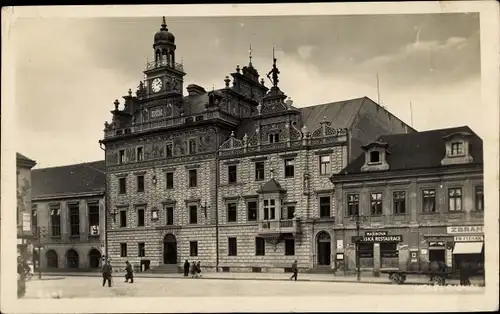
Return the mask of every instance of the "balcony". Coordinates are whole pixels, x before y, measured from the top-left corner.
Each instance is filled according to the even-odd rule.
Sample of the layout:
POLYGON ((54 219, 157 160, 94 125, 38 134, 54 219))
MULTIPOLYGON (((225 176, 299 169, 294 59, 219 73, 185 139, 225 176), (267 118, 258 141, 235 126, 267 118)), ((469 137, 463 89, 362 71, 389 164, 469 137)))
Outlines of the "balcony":
POLYGON ((163 60, 159 61, 155 61, 149 62, 146 64, 146 70, 152 70, 158 68, 164 67, 168 67, 176 70, 181 72, 185 72, 183 70, 183 65, 175 62, 171 63, 168 63, 167 60, 163 60))
POLYGON ((295 235, 298 231, 298 222, 296 218, 292 219, 271 220, 263 221, 259 221, 259 229, 258 234, 264 236, 276 236, 282 234, 291 234, 295 235))
POLYGON ((171 127, 212 119, 218 119, 223 120, 235 125, 239 124, 239 119, 223 111, 209 111, 189 116, 172 117, 161 119, 156 119, 141 123, 137 123, 131 126, 131 127, 119 129, 109 128, 104 131, 105 138, 129 134, 133 134, 145 132, 150 130, 171 127))

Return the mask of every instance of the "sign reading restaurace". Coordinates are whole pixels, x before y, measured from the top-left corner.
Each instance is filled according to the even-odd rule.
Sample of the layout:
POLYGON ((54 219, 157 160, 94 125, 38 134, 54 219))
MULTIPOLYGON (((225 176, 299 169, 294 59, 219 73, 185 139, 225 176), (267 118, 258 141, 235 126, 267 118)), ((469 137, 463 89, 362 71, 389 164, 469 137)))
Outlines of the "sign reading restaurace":
MULTIPOLYGON (((378 243, 381 242, 402 242, 402 235, 386 235, 388 234, 382 235, 377 235, 379 234, 372 236, 368 236, 366 235, 362 237, 359 238, 360 242, 378 243)), ((356 243, 357 237, 353 237, 352 241, 356 243)))
POLYGON ((483 226, 454 226, 452 227, 447 227, 447 233, 450 234, 482 234, 483 232, 483 226))

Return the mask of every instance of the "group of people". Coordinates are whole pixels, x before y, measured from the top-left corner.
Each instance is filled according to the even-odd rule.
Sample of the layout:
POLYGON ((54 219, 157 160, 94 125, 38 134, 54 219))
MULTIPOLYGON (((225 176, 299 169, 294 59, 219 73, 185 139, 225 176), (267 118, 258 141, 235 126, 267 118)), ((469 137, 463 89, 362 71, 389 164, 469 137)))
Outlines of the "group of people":
POLYGON ((201 277, 201 266, 200 261, 197 262, 193 261, 192 265, 190 265, 189 261, 187 260, 185 260, 184 267, 184 275, 185 277, 189 276, 189 273, 193 278, 197 277, 195 278, 201 277))
POLYGON ((22 256, 18 256, 17 261, 17 278, 18 286, 17 293, 18 297, 22 297, 25 295, 26 291, 26 275, 32 270, 27 262, 22 256))
MULTIPOLYGON (((113 269, 108 259, 107 258, 104 262, 102 269, 102 274, 103 280, 102 284, 103 288, 108 282, 108 287, 112 287, 112 275, 113 269)), ((132 266, 128 260, 124 263, 126 264, 125 269, 124 269, 126 273, 125 276, 125 282, 128 283, 133 283, 134 281, 133 269, 132 266)))

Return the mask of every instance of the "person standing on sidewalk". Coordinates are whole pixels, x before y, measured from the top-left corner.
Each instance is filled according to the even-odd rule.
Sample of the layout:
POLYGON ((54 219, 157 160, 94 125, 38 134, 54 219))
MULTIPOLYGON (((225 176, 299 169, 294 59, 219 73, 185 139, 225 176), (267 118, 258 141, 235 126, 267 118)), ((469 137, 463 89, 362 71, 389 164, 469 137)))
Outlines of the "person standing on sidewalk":
POLYGON ((105 263, 102 268, 102 273, 103 281, 102 286, 104 287, 107 280, 108 284, 108 287, 111 287, 112 270, 112 266, 110 265, 109 260, 106 260, 105 263))
POLYGON ((186 278, 189 274, 190 264, 187 259, 186 261, 185 259, 184 268, 184 275, 186 278))
POLYGON ((130 283, 134 283, 133 272, 132 266, 129 261, 126 261, 126 265, 125 272, 126 270, 125 279, 126 279, 125 282, 128 283, 130 278, 130 283))
POLYGON ((290 280, 295 279, 293 280, 297 281, 298 270, 297 265, 297 260, 295 260, 292 265, 292 270, 293 274, 290 278, 290 280))

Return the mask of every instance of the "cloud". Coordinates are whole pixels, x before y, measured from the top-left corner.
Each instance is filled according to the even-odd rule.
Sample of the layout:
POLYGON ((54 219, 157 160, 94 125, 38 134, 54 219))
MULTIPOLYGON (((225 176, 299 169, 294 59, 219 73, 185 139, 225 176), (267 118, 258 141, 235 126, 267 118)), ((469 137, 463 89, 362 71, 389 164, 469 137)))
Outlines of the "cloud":
POLYGON ((312 55, 314 47, 312 46, 300 46, 298 49, 298 53, 303 60, 305 60, 310 59, 311 55, 312 55))

